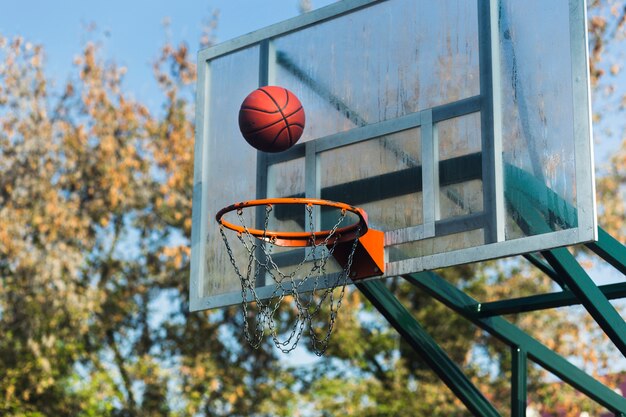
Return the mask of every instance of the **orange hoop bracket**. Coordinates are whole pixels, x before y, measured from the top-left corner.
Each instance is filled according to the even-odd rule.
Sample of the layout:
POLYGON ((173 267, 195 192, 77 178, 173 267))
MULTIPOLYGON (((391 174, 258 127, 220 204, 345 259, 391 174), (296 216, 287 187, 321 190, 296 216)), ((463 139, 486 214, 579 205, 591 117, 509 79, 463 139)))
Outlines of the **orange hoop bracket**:
POLYGON ((271 243, 278 246, 293 247, 306 247, 320 244, 332 234, 337 236, 337 243, 350 241, 360 237, 368 232, 367 213, 359 208, 343 203, 326 200, 306 198, 271 198, 245 201, 233 204, 220 210, 216 215, 216 221, 221 225, 238 233, 247 233, 257 238, 271 243), (248 228, 234 224, 223 219, 226 213, 251 207, 273 205, 288 205, 291 204, 312 205, 336 208, 353 213, 358 216, 358 221, 351 225, 339 228, 334 231, 328 230, 312 232, 279 232, 248 228))

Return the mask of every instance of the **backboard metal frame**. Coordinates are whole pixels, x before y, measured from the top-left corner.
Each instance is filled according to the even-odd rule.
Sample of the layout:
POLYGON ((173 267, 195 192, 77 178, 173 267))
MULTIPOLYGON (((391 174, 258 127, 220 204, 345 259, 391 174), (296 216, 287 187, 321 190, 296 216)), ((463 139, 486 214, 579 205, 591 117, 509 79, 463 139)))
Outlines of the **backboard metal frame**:
MULTIPOLYGON (((421 160, 421 181, 423 224, 385 232, 385 245, 395 245, 482 227, 485 234, 485 245, 386 263, 386 276, 396 276, 444 267, 532 252, 597 240, 597 233, 589 81, 587 65, 586 5, 584 0, 569 0, 570 37, 574 99, 576 103, 574 117, 576 124, 574 131, 576 170, 577 227, 505 241, 505 192, 502 151, 500 88, 493 88, 501 83, 499 75, 498 21, 499 0, 478 0, 480 94, 454 102, 426 109, 397 118, 363 126, 296 145, 287 151, 276 154, 257 153, 257 196, 241 196, 241 200, 267 197, 267 170, 272 165, 301 158, 305 161, 305 198, 341 199, 333 196, 333 190, 322 190, 319 178, 319 155, 323 152, 414 128, 420 128, 422 137, 421 160), (438 221, 436 214, 438 202, 441 162, 437 154, 437 123, 456 117, 476 113, 481 116, 482 154, 474 155, 478 163, 477 172, 483 180, 483 212, 438 221)), ((207 227, 215 215, 206 209, 210 195, 206 190, 211 181, 207 168, 212 150, 208 145, 210 80, 211 60, 255 45, 259 46, 259 86, 273 84, 278 57, 272 42, 275 38, 388 0, 344 0, 201 51, 198 55, 198 75, 192 233, 190 296, 190 310, 195 311, 241 303, 241 292, 204 297, 203 285, 206 272, 206 245, 207 227)), ((259 281, 257 291, 261 297, 271 295, 273 287, 259 281)))

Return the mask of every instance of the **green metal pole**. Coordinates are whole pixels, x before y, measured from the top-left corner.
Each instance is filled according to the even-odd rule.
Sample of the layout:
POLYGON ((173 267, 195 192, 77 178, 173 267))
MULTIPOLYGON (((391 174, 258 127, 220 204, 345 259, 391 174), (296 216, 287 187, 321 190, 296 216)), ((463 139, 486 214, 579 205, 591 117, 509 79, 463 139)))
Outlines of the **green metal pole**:
POLYGON ((519 347, 514 347, 511 349, 512 353, 512 364, 511 387, 511 417, 526 417, 527 399, 527 353, 519 347))
POLYGON ((626 275, 626 247, 614 238, 603 229, 598 226, 598 241, 596 242, 587 244, 587 247, 593 251, 621 272, 626 275))
POLYGON ((500 317, 480 318, 476 311, 477 301, 460 290, 433 272, 425 272, 418 274, 404 275, 403 278, 422 289, 445 305, 510 346, 520 346, 528 353, 528 357, 541 366, 606 408, 615 413, 626 413, 626 399, 584 372, 553 351, 530 336, 516 326, 500 317))
POLYGON ((543 255, 561 277, 568 287, 581 302, 595 320, 624 356, 626 356, 626 323, 593 281, 566 248, 559 248, 544 252, 543 255))
POLYGON ((500 415, 497 411, 463 373, 459 368, 388 289, 379 281, 356 282, 357 287, 381 313, 450 389, 465 405, 472 414, 478 417, 495 417, 500 415))
POLYGON ((528 260, 532 264, 556 282, 562 289, 566 289, 565 285, 562 281, 560 276, 552 269, 552 267, 535 255, 528 252, 528 254, 521 255, 528 260))
MULTIPOLYGON (((570 290, 560 292, 543 294, 478 304, 476 307, 479 315, 485 317, 520 313, 574 305, 580 304, 580 301, 570 290)), ((599 286, 598 288, 607 299, 617 299, 626 297, 626 283, 618 283, 599 286)))

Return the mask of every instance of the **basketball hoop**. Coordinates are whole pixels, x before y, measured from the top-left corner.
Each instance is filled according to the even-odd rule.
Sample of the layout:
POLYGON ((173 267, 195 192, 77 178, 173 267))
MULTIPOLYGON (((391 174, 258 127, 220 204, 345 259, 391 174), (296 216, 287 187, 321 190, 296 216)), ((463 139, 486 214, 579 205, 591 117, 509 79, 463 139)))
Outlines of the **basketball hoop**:
POLYGON ((302 198, 276 198, 240 202, 224 208, 215 215, 231 263, 241 282, 244 325, 244 335, 251 346, 257 349, 268 331, 278 349, 285 353, 292 351, 297 345, 307 324, 313 351, 320 356, 325 352, 345 291, 346 285, 349 281, 382 274, 384 270, 383 233, 369 228, 365 211, 347 204, 325 200, 302 198), (307 231, 303 232, 276 231, 268 230, 270 215, 277 205, 304 205, 307 231), (275 316, 285 296, 292 296, 296 309, 296 319, 289 334, 284 340, 280 340, 275 316), (302 260, 288 273, 283 272, 272 256, 273 246, 300 248, 306 248, 302 260), (315 227, 314 206, 336 209, 340 214, 331 229, 317 231, 315 227), (240 268, 226 234, 226 230, 234 231, 246 254, 246 268, 240 268), (265 207, 262 230, 247 224, 243 211, 253 207, 265 207), (325 333, 321 338, 312 327, 312 320, 317 317, 326 302, 329 309, 329 318, 325 333), (275 287, 269 299, 265 301, 257 294, 256 283, 263 275, 273 280, 275 287), (250 331, 249 303, 256 303, 257 319, 253 335, 250 331), (328 262, 331 256, 339 263, 341 271, 330 273, 328 262), (236 212, 239 224, 224 220, 224 214, 236 212), (356 220, 351 225, 344 225, 350 212, 356 220), (353 269, 355 259, 360 266, 353 269), (339 294, 334 293, 340 287, 339 294))

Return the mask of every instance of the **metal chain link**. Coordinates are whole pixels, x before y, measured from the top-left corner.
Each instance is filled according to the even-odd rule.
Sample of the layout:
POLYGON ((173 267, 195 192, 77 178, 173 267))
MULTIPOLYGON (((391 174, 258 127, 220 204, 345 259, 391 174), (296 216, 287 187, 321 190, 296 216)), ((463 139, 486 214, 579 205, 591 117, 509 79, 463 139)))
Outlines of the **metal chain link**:
POLYGON ((311 246, 299 264, 288 274, 283 273, 273 259, 271 253, 273 238, 267 238, 267 234, 272 205, 266 205, 262 239, 258 240, 250 234, 242 208, 236 211, 240 223, 245 232, 237 233, 238 239, 247 253, 248 260, 244 274, 237 265, 237 261, 223 227, 220 224, 220 233, 225 244, 229 259, 241 283, 243 326, 244 337, 253 348, 259 348, 267 332, 271 336, 275 346, 283 353, 288 353, 296 348, 307 324, 313 352, 320 356, 326 351, 339 309, 343 300, 361 229, 357 228, 355 237, 348 256, 348 260, 341 272, 334 274, 335 280, 329 284, 329 276, 326 271, 327 263, 342 236, 337 231, 346 217, 346 210, 342 210, 339 218, 322 242, 316 243, 313 207, 310 203, 306 207, 308 225, 311 232, 311 246), (286 296, 291 296, 295 305, 296 316, 288 336, 280 341, 276 315, 286 296), (275 284, 274 289, 267 301, 263 301, 256 292, 256 283, 261 271, 271 277, 275 284), (313 320, 320 312, 326 300, 328 300, 329 316, 324 337, 318 337, 313 326, 313 320), (314 279, 308 301, 303 300, 300 290, 310 279, 314 279), (253 301, 256 305, 256 323, 252 332, 249 305, 253 301), (304 266, 312 261, 312 265, 300 280, 296 278, 304 266), (325 279, 323 290, 319 293, 320 281, 321 276, 325 279), (340 286, 340 290, 336 300, 334 292, 340 286), (257 258, 258 248, 263 259, 257 258))

